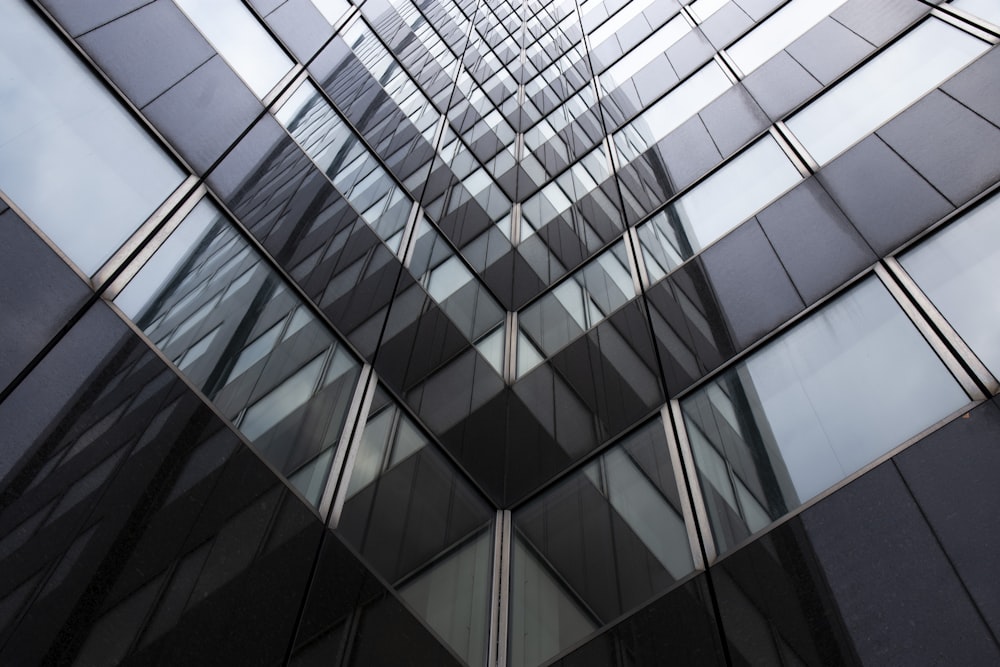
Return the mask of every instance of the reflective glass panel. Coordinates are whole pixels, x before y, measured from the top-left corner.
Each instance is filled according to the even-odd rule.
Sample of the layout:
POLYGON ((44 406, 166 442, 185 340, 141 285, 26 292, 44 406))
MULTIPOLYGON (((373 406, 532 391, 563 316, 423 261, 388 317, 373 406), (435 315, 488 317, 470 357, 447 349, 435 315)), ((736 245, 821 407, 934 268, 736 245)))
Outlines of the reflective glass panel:
POLYGON ((411 273, 453 322, 470 340, 475 341, 504 319, 505 312, 441 236, 425 219, 421 219, 415 232, 414 247, 408 267, 411 273))
POLYGON ((360 369, 360 365, 319 320, 282 283, 279 277, 207 200, 196 207, 147 262, 116 299, 116 303, 216 406, 252 441, 259 452, 313 504, 318 506, 360 369))
POLYGON ((876 277, 871 277, 756 353, 681 401, 685 422, 719 553, 830 487, 969 402, 965 393, 876 277))
POLYGON ((1000 375, 1000 301, 996 297, 996 279, 1000 272, 1000 196, 995 196, 971 212, 900 258, 902 265, 972 349, 995 375, 1000 375))
POLYGON ((654 282, 660 279, 676 266, 722 236, 799 182, 803 177, 769 134, 685 194, 638 229, 638 233, 649 278, 654 282))
POLYGON ((351 5, 347 0, 310 0, 323 15, 331 25, 335 24, 350 9, 351 5))
POLYGON ((845 0, 793 0, 763 22, 726 51, 745 75, 750 73, 786 47, 847 1, 845 0))
POLYGON ((184 175, 67 47, 53 34, 24 3, 17 0, 0 0, 0 137, 0 187, 86 274, 93 274, 184 179, 184 175))
POLYGON ((818 163, 825 164, 873 131, 990 48, 989 44, 931 17, 787 121, 789 128, 818 163))
POLYGON ((239 0, 174 0, 215 48, 241 77, 258 97, 263 99, 292 67, 292 62, 263 27, 239 0))
POLYGON ((698 21, 703 22, 725 5, 726 5, 728 0, 696 0, 689 5, 689 7, 698 21))
POLYGON ((669 21, 640 44, 600 75, 599 79, 605 91, 611 91, 637 73, 657 56, 662 54, 671 46, 691 31, 691 26, 681 15, 669 21))
POLYGON ((411 202, 367 148, 327 101, 311 83, 305 82, 274 115, 302 148, 324 172, 338 191, 394 252, 399 250, 401 235, 397 234, 405 226, 411 202))
POLYGON ((621 157, 626 161, 631 161, 677 128, 730 88, 733 84, 718 64, 713 61, 706 65, 660 100, 651 106, 627 126, 614 135, 616 146, 621 157))
POLYGON ((691 550, 662 421, 657 418, 514 514, 516 541, 513 571, 511 648, 516 664, 533 665, 570 646, 594 629, 643 604, 694 570, 691 550))
POLYGON ((635 289, 629 269, 624 242, 620 241, 610 248, 519 314, 519 325, 545 355, 550 356, 576 337, 598 324, 635 296, 635 289))
POLYGON ((955 0, 949 4, 956 8, 967 12, 977 17, 984 19, 996 25, 1000 25, 1000 4, 994 0, 955 0))
POLYGON ((614 35, 618 30, 652 4, 654 0, 633 0, 625 4, 625 6, 606 21, 590 33, 590 42, 593 47, 596 47, 609 37, 614 35))
POLYGON ((363 555, 375 571, 396 587, 418 615, 469 665, 484 665, 489 612, 492 553, 492 520, 493 512, 381 386, 375 392, 351 472, 343 508, 337 526, 337 532, 363 555))

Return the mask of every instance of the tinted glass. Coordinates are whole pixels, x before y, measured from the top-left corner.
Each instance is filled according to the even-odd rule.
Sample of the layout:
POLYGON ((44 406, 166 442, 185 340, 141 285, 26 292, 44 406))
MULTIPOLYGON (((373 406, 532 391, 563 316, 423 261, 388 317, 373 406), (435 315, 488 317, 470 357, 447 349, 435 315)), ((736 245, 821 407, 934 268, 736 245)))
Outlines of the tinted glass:
POLYGON ((203 200, 166 241, 116 299, 116 303, 138 324, 154 343, 195 383, 281 473, 314 505, 320 504, 333 456, 361 366, 318 319, 282 283, 276 274, 212 205, 203 200))
POLYGON ((790 119, 787 125, 819 164, 824 164, 861 139, 935 87, 989 48, 989 44, 956 29, 939 20, 930 18, 790 119))
POLYGON ((900 262, 967 343, 995 375, 1000 373, 1000 304, 995 297, 995 279, 1000 268, 1000 196, 995 196, 972 212, 901 257, 900 262))
POLYGON ((800 181, 802 177, 772 137, 766 136, 656 215, 638 230, 647 272, 651 281, 655 282, 679 264, 713 242, 768 203, 800 181))
POLYGON ((695 569, 662 420, 655 419, 627 439, 514 514, 514 524, 517 531, 511 595, 512 615, 511 649, 515 665, 533 665, 567 648, 595 628, 642 604, 695 569))
POLYGON ((969 399, 878 280, 872 277, 682 401, 682 408, 712 526, 720 552, 823 491, 967 403, 969 399))
POLYGON ((263 27, 239 0, 175 0, 198 28, 244 80, 258 97, 264 98, 291 68, 292 62, 263 27))
POLYGON ((0 0, 0 73, 0 188, 86 273, 92 275, 182 181, 185 176, 76 57, 40 21, 34 12, 16 0, 0 0))

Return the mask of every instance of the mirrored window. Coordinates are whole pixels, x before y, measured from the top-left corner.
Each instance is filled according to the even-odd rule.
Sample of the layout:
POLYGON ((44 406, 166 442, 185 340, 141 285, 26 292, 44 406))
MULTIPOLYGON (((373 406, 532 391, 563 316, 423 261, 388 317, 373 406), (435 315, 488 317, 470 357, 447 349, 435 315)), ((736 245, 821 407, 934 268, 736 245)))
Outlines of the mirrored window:
POLYGON ((799 182, 803 177, 769 134, 763 138, 653 217, 650 221, 637 229, 650 282, 658 281, 679 264, 722 236, 799 182))
POLYGON ((292 61, 257 20, 239 0, 174 0, 214 47, 233 68, 259 98, 263 99, 292 67, 292 61))
POLYGON ((866 136, 990 48, 989 44, 934 18, 929 18, 897 42, 789 119, 787 125, 814 159, 823 165, 866 136))
POLYGON ((185 178, 183 173, 78 59, 22 1, 0 0, 0 120, 0 187, 24 213, 88 275, 93 274, 185 178))
MULTIPOLYGON (((620 241, 590 262, 519 314, 519 326, 546 356, 551 356, 569 342, 606 319, 610 314, 635 297, 635 289, 629 269, 624 242, 620 241)), ((534 358, 529 346, 524 352, 534 358)))
POLYGON ((515 541, 512 572, 511 607, 511 654, 515 665, 536 665, 577 642, 589 633, 652 598, 692 572, 695 567, 662 421, 656 419, 513 514, 515 541))
POLYGON ((415 232, 414 248, 407 268, 429 295, 470 341, 476 341, 503 320, 505 312, 482 285, 478 278, 461 260, 444 239, 425 219, 421 219, 415 232))
POLYGON ((995 196, 971 212, 899 258, 901 264, 966 342, 995 375, 1000 375, 1000 301, 996 297, 996 279, 1000 272, 1000 196, 995 196))
POLYGON ((394 252, 399 250, 402 239, 402 232, 410 209, 411 201, 352 130, 311 83, 305 82, 275 114, 277 119, 327 176, 338 191, 394 252))
POLYGON ((726 51, 744 74, 749 74, 786 47, 846 2, 846 0, 793 0, 769 17, 726 51))
POLYGON ((252 441, 262 456, 292 483, 310 503, 319 506, 361 365, 299 299, 284 287, 279 277, 213 205, 203 200, 182 222, 114 301, 147 335, 159 349, 252 441))
POLYGON ((614 135, 615 143, 621 157, 626 161, 631 161, 665 137, 734 85, 719 65, 713 60, 707 64, 661 99, 651 106, 632 122, 614 135))
POLYGON ((653 0, 632 0, 592 32, 590 34, 590 42, 593 47, 597 47, 608 38, 612 36, 631 20, 640 14, 655 1, 653 0))
POLYGON ((493 512, 382 387, 375 391, 349 481, 337 531, 363 555, 378 573, 396 587, 418 615, 469 665, 484 665, 490 608, 493 512))
POLYGON ((835 484, 968 403, 970 399, 876 277, 871 277, 756 353, 682 400, 681 406, 715 540, 720 553, 835 484))
POLYGON ((605 93, 612 91, 637 73, 645 66, 690 32, 692 28, 683 16, 678 15, 653 33, 649 37, 600 75, 599 79, 605 93))

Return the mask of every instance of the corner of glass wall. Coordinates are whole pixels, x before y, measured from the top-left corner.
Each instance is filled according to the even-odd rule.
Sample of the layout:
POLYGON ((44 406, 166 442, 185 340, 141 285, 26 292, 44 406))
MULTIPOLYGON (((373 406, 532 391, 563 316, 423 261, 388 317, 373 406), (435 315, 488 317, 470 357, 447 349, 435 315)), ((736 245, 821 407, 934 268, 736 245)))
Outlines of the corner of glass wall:
POLYGON ((686 580, 696 569, 692 528, 685 520, 686 491, 678 488, 675 461, 662 419, 656 418, 642 426, 607 451, 515 511, 510 597, 509 664, 515 667, 534 667, 575 645, 595 631, 686 580))
POLYGON ((620 240, 583 266, 549 292, 518 313, 519 332, 517 376, 521 376, 577 338, 602 322, 637 295, 624 240, 620 240))
POLYGON ((335 503, 336 532, 360 553, 370 566, 393 586, 413 611, 468 665, 476 666, 485 664, 491 612, 495 513, 381 385, 374 390, 359 443, 348 459, 344 496, 335 503))
POLYGON ((680 407, 712 533, 719 554, 729 551, 750 536, 886 455, 903 443, 968 405, 972 399, 876 276, 869 276, 802 321, 680 400, 680 407))
POLYGON ((171 362, 252 442, 257 451, 313 505, 319 506, 361 369, 359 361, 311 311, 209 199, 201 199, 168 235, 113 300, 171 362))

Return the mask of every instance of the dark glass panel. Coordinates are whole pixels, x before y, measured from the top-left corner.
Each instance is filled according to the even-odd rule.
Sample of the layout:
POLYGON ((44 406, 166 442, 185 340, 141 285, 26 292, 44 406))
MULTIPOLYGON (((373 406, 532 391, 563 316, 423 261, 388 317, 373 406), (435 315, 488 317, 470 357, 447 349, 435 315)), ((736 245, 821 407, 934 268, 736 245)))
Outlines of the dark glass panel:
POLYGON ((682 401, 686 424, 718 551, 723 553, 744 539, 966 404, 969 399, 877 279, 870 278, 682 401))
POLYGON ((0 407, 0 427, 8 436, 0 506, 0 595, 5 601, 0 634, 5 642, 1 659, 8 664, 132 664, 209 662, 274 663, 283 659, 323 525, 252 452, 100 301, 61 340, 34 371, 0 407), (26 411, 29 404, 45 408, 26 411))
POLYGON ((588 633, 586 617, 595 628, 629 611, 688 575, 694 567, 662 420, 656 419, 626 438, 623 442, 514 513, 517 548, 511 596, 512 616, 515 622, 511 637, 511 651, 517 664, 535 664, 565 649, 588 633), (583 616, 564 628, 563 614, 549 616, 550 612, 571 600, 583 616))
POLYGON ((808 305, 873 263, 877 257, 815 178, 808 179, 759 213, 756 217, 797 290, 808 305))
POLYGON ((139 8, 151 0, 41 0, 40 4, 50 11, 59 23, 74 37, 78 36, 139 8))
POLYGON ((66 323, 92 293, 87 285, 11 211, 4 206, 0 216, 0 301, 4 313, 0 320, 0 393, 66 323))
POLYGON ((278 276, 209 202, 203 201, 192 211, 116 298, 116 303, 136 322, 159 348, 228 417, 268 460, 313 504, 319 504, 360 369, 359 363, 300 299, 285 287, 278 276))
POLYGON ((265 21, 301 63, 307 63, 330 37, 333 31, 330 25, 318 10, 315 5, 308 0, 287 0, 263 16, 265 21))
POLYGON ((751 220, 726 236, 702 254, 702 262, 714 295, 738 345, 745 347, 800 311, 804 305, 768 240, 756 222, 751 220))
POLYGON ((79 40, 86 51, 137 106, 143 107, 214 55, 212 47, 171 0, 156 0, 84 34, 79 40))
POLYGON ((253 95, 219 56, 214 56, 144 108, 144 113, 196 172, 203 173, 236 141, 262 111, 262 107, 253 95))
POLYGON ((744 663, 853 665, 920 662, 933 655, 967 664, 990 664, 1000 658, 999 649, 897 471, 890 463, 880 466, 812 508, 728 557, 713 569, 723 626, 732 655, 744 663), (905 556, 920 553, 919 558, 905 556))
POLYGON ((959 73, 941 87, 943 91, 952 96, 995 125, 1000 125, 1000 67, 1000 50, 993 49, 959 73))
POLYGON ((964 585, 994 633, 1000 631, 1000 599, 995 574, 1000 564, 998 517, 994 509, 1000 505, 1000 486, 994 483, 1000 471, 1000 450, 995 446, 1000 438, 1000 410, 994 400, 971 411, 897 455, 894 460, 906 484, 948 558, 955 568, 964 585))
POLYGON ((777 120, 821 88, 821 84, 797 61, 786 52, 782 50, 744 80, 743 84, 763 110, 772 119, 777 120))
POLYGON ((665 659, 688 665, 725 665, 726 661, 717 626, 713 615, 711 599, 705 575, 700 575, 656 600, 552 664, 559 667, 636 667, 661 663, 665 659))
POLYGON ((483 664, 488 630, 492 551, 492 512, 469 485, 387 393, 380 388, 375 393, 347 485, 342 510, 336 529, 346 542, 356 548, 375 571, 391 583, 423 619, 470 665, 483 664))
POLYGON ((952 205, 884 143, 876 136, 870 136, 820 171, 817 177, 872 248, 879 254, 890 252, 951 210, 952 205))
POLYGON ((1000 152, 1000 130, 941 91, 934 91, 878 131, 877 135, 955 205, 961 205, 993 183, 1000 177, 1000 166, 996 157, 1000 152))

